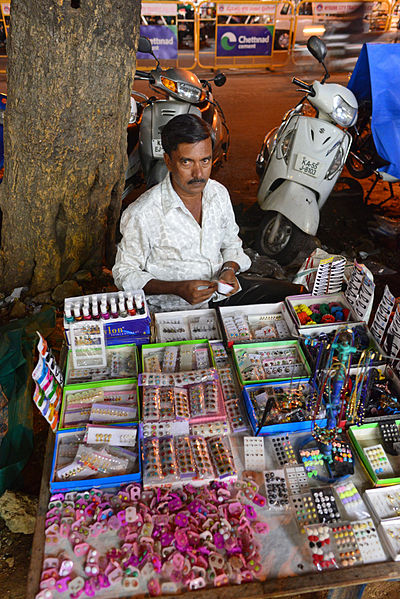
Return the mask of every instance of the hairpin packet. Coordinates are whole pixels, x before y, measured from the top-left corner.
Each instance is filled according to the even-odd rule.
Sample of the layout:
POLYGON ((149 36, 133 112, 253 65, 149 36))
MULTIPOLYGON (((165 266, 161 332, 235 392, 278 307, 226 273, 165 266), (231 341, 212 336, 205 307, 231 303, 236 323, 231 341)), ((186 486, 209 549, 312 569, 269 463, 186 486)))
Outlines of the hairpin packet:
POLYGON ((111 422, 132 421, 137 419, 137 409, 129 406, 116 405, 104 403, 95 403, 97 404, 92 404, 89 418, 90 422, 111 422))
POLYGON ((85 442, 88 444, 104 444, 122 447, 134 447, 137 443, 137 428, 123 427, 104 427, 96 425, 87 425, 87 429, 85 437, 85 442))

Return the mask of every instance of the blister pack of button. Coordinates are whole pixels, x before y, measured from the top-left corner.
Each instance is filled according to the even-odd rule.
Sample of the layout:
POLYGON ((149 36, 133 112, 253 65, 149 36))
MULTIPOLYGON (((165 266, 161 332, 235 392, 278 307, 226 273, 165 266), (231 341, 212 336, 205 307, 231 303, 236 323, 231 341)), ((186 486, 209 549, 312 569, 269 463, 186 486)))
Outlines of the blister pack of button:
POLYGON ((279 470, 267 471, 264 472, 265 487, 267 504, 268 509, 277 510, 285 510, 290 507, 289 500, 289 495, 283 468, 279 470))
POLYGON ((317 509, 314 503, 313 498, 311 492, 299 495, 292 495, 291 500, 293 507, 294 513, 301 532, 305 532, 305 526, 313 524, 319 523, 319 519, 317 513, 317 509))
POLYGON ((311 489, 311 493, 317 510, 317 517, 321 523, 331 523, 340 520, 340 513, 331 487, 323 487, 319 488, 311 489))
POLYGON ((211 347, 214 359, 217 369, 229 367, 229 357, 223 343, 215 341, 211 343, 211 347))
POLYGON ((310 491, 309 484, 309 479, 302 465, 285 465, 285 473, 288 486, 289 490, 291 494, 296 495, 306 493, 310 491))
POLYGON ((240 433, 245 432, 249 430, 249 426, 247 422, 246 416, 244 414, 243 405, 241 399, 232 399, 225 402, 225 408, 226 412, 230 425, 232 433, 240 433))
POLYGON ((288 434, 284 435, 278 435, 270 437, 275 455, 275 459, 279 466, 283 466, 287 464, 297 464, 295 453, 288 434))
POLYGON ((204 339, 213 340, 218 339, 218 330, 216 318, 213 316, 210 315, 206 316, 202 316, 190 318, 189 322, 190 334, 190 339, 204 339))
POLYGON ((159 338, 161 342, 165 342, 182 341, 189 338, 189 333, 187 325, 183 318, 176 317, 172 317, 161 320, 158 320, 158 332, 159 338))
POLYGON ((331 529, 331 535, 336 557, 337 564, 341 567, 347 567, 361 564, 363 560, 362 559, 361 554, 354 532, 352 525, 344 522, 343 524, 333 525, 331 529))
POLYGON ((338 498, 347 517, 352 520, 365 518, 370 515, 361 496, 353 482, 346 480, 337 483, 333 488, 338 498))
POLYGON ((261 472, 265 470, 265 462, 264 437, 246 436, 243 438, 244 442, 244 452, 245 470, 248 470, 261 472))
POLYGON ((245 317, 240 313, 235 315, 227 316, 223 319, 226 334, 228 341, 233 340, 237 341, 239 339, 242 341, 250 340, 251 336, 250 329, 247 321, 245 317))
POLYGON ((379 479, 387 475, 393 474, 393 469, 389 461, 388 457, 381 444, 376 445, 367 447, 364 447, 364 453, 368 460, 374 472, 379 479))
POLYGON ((325 466, 323 455, 318 447, 312 447, 300 449, 299 455, 308 477, 311 478, 315 478, 319 476, 326 476, 327 472, 325 466))
POLYGON ((232 399, 236 399, 240 396, 240 392, 237 388, 235 379, 233 374, 230 368, 220 368, 218 371, 220 379, 224 400, 227 401, 232 399))
POLYGON ((276 314, 257 316, 249 315, 248 320, 251 332, 252 338, 258 341, 266 340, 287 338, 291 336, 289 329, 281 313, 276 314))
POLYGON ((208 437, 210 436, 225 435, 229 433, 229 423, 225 420, 220 420, 216 421, 202 423, 190 423, 190 431, 191 435, 198 436, 208 437))
POLYGON ((374 524, 371 518, 369 518, 364 520, 351 522, 355 537, 360 550, 362 559, 365 564, 377 562, 386 560, 386 556, 381 544, 379 537, 374 524))
POLYGON ((384 450, 388 453, 392 455, 400 455, 400 433, 399 428, 394 419, 391 421, 380 421, 379 424, 380 431, 382 438, 382 443, 384 450))
POLYGON ((305 530, 307 537, 309 549, 311 554, 314 567, 320 571, 337 567, 337 563, 331 542, 331 528, 327 525, 320 524, 314 525, 306 526, 305 530))
POLYGON ((236 478, 237 473, 233 457, 232 450, 228 436, 220 437, 216 436, 208 439, 207 441, 210 452, 218 478, 223 479, 228 478, 236 478))

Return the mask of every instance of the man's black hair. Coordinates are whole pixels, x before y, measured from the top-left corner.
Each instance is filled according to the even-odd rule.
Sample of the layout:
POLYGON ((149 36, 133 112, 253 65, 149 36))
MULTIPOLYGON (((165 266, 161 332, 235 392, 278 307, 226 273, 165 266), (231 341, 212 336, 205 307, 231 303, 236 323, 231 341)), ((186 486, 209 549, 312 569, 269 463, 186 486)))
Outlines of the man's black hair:
POLYGON ((162 146, 166 154, 170 156, 172 152, 176 150, 179 144, 184 143, 197 143, 211 137, 211 130, 208 124, 202 119, 196 115, 192 114, 181 114, 169 120, 162 130, 161 137, 162 146))

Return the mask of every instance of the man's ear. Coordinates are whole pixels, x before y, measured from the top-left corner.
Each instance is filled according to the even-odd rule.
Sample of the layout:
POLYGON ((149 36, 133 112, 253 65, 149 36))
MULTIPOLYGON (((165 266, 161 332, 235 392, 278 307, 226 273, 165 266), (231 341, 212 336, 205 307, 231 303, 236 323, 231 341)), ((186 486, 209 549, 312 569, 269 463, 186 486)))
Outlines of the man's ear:
POLYGON ((170 171, 171 173, 171 160, 170 156, 166 153, 164 153, 163 158, 169 172, 170 171))

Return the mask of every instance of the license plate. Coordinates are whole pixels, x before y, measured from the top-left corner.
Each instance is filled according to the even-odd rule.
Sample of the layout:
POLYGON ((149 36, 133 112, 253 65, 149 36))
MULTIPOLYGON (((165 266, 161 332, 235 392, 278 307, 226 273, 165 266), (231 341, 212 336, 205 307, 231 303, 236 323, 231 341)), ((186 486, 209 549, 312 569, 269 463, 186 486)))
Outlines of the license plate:
POLYGON ((315 178, 319 176, 320 166, 320 162, 315 160, 311 158, 306 155, 299 153, 296 160, 295 166, 294 168, 300 172, 306 174, 315 178))
POLYGON ((157 158, 161 157, 162 158, 164 154, 164 151, 162 147, 161 140, 162 139, 154 138, 152 140, 152 144, 153 156, 157 158))

